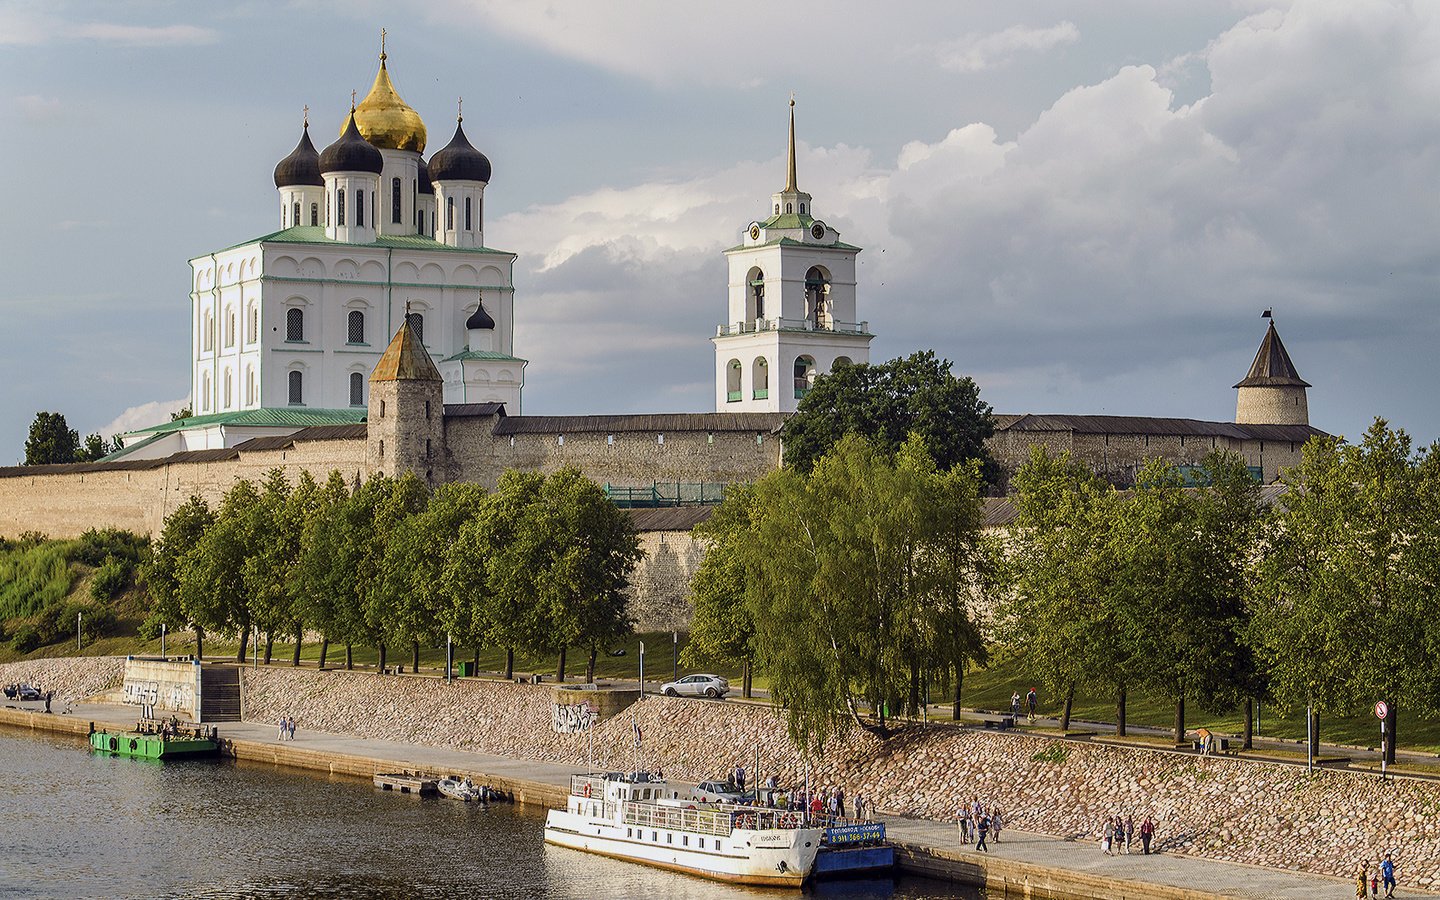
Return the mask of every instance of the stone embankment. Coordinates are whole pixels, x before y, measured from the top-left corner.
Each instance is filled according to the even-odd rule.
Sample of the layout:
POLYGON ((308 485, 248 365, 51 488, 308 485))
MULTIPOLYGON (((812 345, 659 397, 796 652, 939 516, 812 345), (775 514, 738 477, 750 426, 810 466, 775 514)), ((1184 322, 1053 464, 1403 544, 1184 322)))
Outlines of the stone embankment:
MULTIPOLYGON (((857 730, 828 746, 823 758, 811 760, 813 783, 844 787, 851 798, 861 792, 883 811, 942 820, 950 818, 959 802, 976 796, 1002 811, 1010 828, 1090 840, 1108 815, 1154 816, 1161 848, 1171 853, 1350 877, 1360 859, 1393 850, 1408 886, 1440 887, 1440 785, 1321 770, 1312 777, 1298 767, 1016 735, 965 731, 943 726, 913 726, 884 742, 857 730)), ((361 673, 245 669, 246 719, 265 723, 290 714, 305 728, 583 766, 587 765, 587 735, 556 733, 552 727, 552 690, 544 687, 467 680, 448 685, 435 678, 382 677, 361 673)), ((593 731, 594 765, 608 770, 627 769, 636 763, 632 722, 644 733, 637 764, 694 781, 726 772, 739 762, 750 769, 758 746, 763 775, 775 770, 787 784, 803 778, 804 764, 789 745, 783 720, 765 707, 652 697, 599 724, 593 731)))
POLYGON ((125 661, 123 657, 76 657, 72 658, 36 659, 0 665, 0 685, 30 684, 43 691, 54 691, 54 703, 73 703, 119 687, 123 679, 125 661))

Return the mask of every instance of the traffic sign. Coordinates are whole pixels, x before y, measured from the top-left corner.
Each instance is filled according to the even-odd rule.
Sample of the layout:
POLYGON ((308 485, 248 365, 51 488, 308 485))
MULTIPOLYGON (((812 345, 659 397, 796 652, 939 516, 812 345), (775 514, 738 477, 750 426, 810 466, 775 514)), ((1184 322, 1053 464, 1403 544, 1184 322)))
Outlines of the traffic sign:
POLYGON ((1377 701, 1375 708, 1375 714, 1378 719, 1384 720, 1388 714, 1388 704, 1384 701, 1377 701))

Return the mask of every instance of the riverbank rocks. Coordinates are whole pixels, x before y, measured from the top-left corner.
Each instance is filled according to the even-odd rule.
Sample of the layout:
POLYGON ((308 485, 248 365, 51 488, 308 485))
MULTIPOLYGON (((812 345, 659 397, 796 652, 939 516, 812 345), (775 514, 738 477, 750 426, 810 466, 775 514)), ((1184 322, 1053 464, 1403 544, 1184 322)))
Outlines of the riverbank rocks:
MULTIPOLYGON (((881 812, 943 820, 953 819, 957 805, 977 797, 1002 813, 1008 827, 1098 843, 1103 818, 1113 816, 1154 817, 1161 850, 1268 867, 1350 877, 1361 860, 1394 851, 1404 885, 1440 884, 1440 784, 1380 779, 1369 775, 1321 770, 1310 776, 1300 767, 1012 734, 964 730, 942 725, 911 725, 883 741, 857 728, 827 746, 823 757, 810 759, 810 779, 815 786, 843 786, 851 799, 861 793, 881 812)), ((465 679, 449 684, 431 677, 398 677, 340 671, 247 669, 243 671, 246 719, 262 723, 292 714, 302 727, 586 767, 588 742, 585 733, 559 734, 552 729, 552 687, 465 679)), ((651 696, 598 725, 593 731, 594 765, 600 769, 659 768, 672 777, 694 781, 723 775, 741 763, 751 775, 758 747, 762 778, 775 771, 784 784, 801 782, 807 767, 789 743, 783 718, 767 707, 740 703, 696 701, 651 696), (642 748, 635 751, 632 722, 643 732, 642 748)))
POLYGON ((29 684, 41 690, 54 692, 54 703, 73 703, 118 687, 122 683, 125 661, 124 657, 76 657, 28 660, 0 665, 0 685, 29 684))

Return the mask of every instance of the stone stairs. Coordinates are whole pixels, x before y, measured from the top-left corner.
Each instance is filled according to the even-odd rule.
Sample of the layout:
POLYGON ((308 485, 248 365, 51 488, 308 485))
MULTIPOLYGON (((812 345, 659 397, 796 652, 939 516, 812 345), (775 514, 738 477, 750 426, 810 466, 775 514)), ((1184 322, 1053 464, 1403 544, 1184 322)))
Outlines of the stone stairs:
POLYGON ((201 702, 200 721, 207 723, 241 721, 241 690, 239 669, 232 666, 203 666, 201 673, 201 702))

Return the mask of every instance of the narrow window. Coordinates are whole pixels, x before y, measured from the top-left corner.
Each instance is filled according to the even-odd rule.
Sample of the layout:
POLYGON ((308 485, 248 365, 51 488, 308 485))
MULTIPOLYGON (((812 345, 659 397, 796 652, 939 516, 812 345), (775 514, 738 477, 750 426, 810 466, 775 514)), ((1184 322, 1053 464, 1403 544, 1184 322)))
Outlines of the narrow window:
POLYGON ((224 326, 223 345, 228 348, 234 346, 235 318, 233 311, 227 310, 224 321, 224 326))
POLYGON ((365 198, 363 190, 357 189, 356 194, 356 227, 364 227, 365 223, 365 198))
POLYGON ((412 312, 407 315, 407 321, 419 341, 423 344, 424 340, 424 321, 423 314, 418 312, 412 312))
POLYGON ((663 446, 665 441, 663 433, 657 435, 657 445, 663 446))
POLYGON ((427 460, 431 458, 431 440, 426 438, 426 446, 425 457, 427 460))
POLYGON ((301 206, 297 200, 293 205, 293 214, 291 224, 293 226, 300 226, 301 206))
POLYGON ((303 374, 299 371, 290 371, 287 376, 288 398, 288 403, 292 405, 300 405, 303 401, 303 374))
POLYGON ((203 374, 202 379, 202 411, 209 411, 211 405, 210 388, 210 378, 208 372, 203 374))
POLYGON ((564 446, 564 438, 563 434, 557 436, 557 446, 564 446))
POLYGON ((348 343, 353 344, 363 344, 365 341, 365 317, 363 311, 355 310, 348 313, 348 343))
POLYGON ((379 457, 383 458, 384 454, 384 441, 382 438, 379 442, 378 453, 379 457))
POLYGON ((399 225, 402 221, 401 198, 401 179, 396 177, 392 179, 392 223, 399 225))
POLYGON ((464 215, 465 213, 465 231, 472 231, 472 211, 471 198, 466 196, 465 201, 464 215))
POLYGON ((203 322, 202 347, 204 351, 211 351, 213 348, 213 316, 207 312, 204 317, 203 322))
POLYGON ((254 343, 258 341, 259 323, 259 311, 258 307, 251 307, 249 342, 254 343))
POLYGON ((379 404, 379 418, 384 418, 385 414, 386 404, 384 400, 382 399, 379 404))
POLYGON ((362 373, 354 372, 349 375, 349 402, 352 407, 357 407, 364 406, 364 377, 362 373))
POLYGON ((803 215, 806 211, 805 204, 802 202, 800 205, 800 213, 803 215))
POLYGON ((255 381, 253 368, 247 368, 246 391, 246 405, 253 405, 255 401, 255 381))
POLYGON ((453 198, 447 198, 447 230, 453 230, 454 226, 454 202, 453 198))
POLYGON ((608 434, 606 439, 607 445, 613 446, 614 442, 614 434, 608 434))
POLYGON ((233 392, 232 383, 232 374, 228 369, 224 376, 224 408, 229 409, 232 405, 233 392))
POLYGON ((336 226, 345 226, 345 191, 342 189, 337 191, 336 226))
POLYGON ((793 213, 793 204, 787 203, 785 206, 785 210, 787 214, 793 213))
POLYGON ((293 307, 287 310, 286 319, 286 340, 293 342, 304 342, 304 311, 299 308, 293 307))
POLYGON ((425 407, 425 417, 427 421, 431 416, 431 406, 430 401, 426 400, 424 405, 425 407))
POLYGON ((318 203, 312 202, 311 206, 310 223, 311 226, 318 226, 319 222, 318 211, 318 203))

